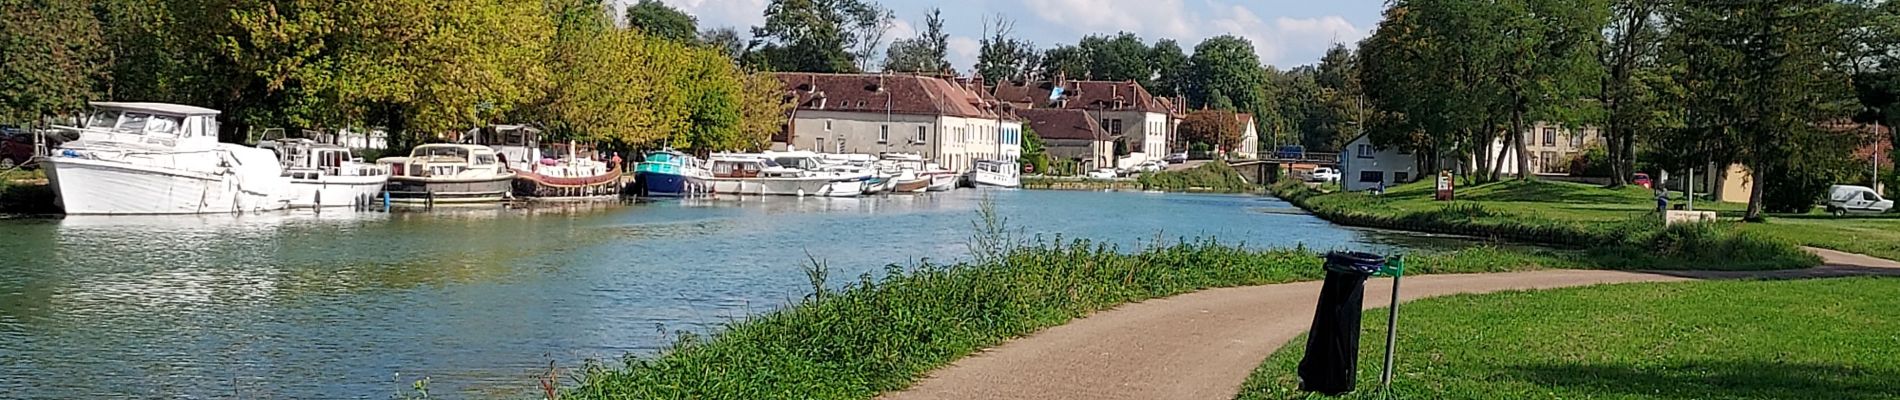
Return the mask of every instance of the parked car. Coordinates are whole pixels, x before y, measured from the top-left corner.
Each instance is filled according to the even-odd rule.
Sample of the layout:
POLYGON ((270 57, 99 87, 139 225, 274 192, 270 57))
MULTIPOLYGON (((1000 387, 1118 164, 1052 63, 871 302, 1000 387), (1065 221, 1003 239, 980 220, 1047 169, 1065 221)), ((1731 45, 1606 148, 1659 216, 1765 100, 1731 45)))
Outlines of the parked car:
POLYGON ((1830 186, 1826 206, 1826 211, 1831 214, 1839 216, 1850 214, 1876 214, 1885 213, 1893 208, 1893 201, 1882 198, 1874 189, 1862 186, 1840 185, 1830 186))
POLYGON ((1086 174, 1086 177, 1092 179, 1114 179, 1118 177, 1117 170, 1106 168, 1091 171, 1086 174))
POLYGON ((1159 161, 1148 161, 1137 165, 1130 169, 1135 173, 1145 172, 1158 172, 1166 169, 1166 163, 1159 161))
POLYGON ((1312 180, 1318 182, 1328 182, 1326 183, 1337 182, 1340 178, 1340 173, 1335 169, 1328 167, 1320 167, 1313 170, 1311 174, 1312 180))
POLYGON ((1185 163, 1188 159, 1188 153, 1184 152, 1170 154, 1166 157, 1166 161, 1171 164, 1178 164, 1185 163))
POLYGON ((26 164, 34 158, 35 152, 33 137, 30 133, 10 127, 0 127, 0 170, 7 170, 26 164))
POLYGON ((1652 179, 1645 173, 1637 173, 1633 175, 1632 183, 1638 185, 1647 189, 1652 188, 1652 179))

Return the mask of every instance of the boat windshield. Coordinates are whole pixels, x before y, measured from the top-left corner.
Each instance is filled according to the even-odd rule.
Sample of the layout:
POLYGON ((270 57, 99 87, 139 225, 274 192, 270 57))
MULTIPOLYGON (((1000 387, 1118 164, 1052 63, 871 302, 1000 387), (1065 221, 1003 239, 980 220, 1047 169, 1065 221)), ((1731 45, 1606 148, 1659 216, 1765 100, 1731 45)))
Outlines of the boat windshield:
POLYGON ((86 127, 93 129, 113 129, 117 124, 122 112, 115 110, 97 110, 92 115, 87 122, 86 127))
POLYGON ((794 168, 811 170, 818 168, 818 163, 808 158, 798 157, 779 157, 767 161, 775 162, 776 166, 784 166, 794 168))
POLYGON ((441 157, 466 158, 467 154, 466 150, 458 147, 441 146, 439 147, 422 147, 415 149, 413 156, 422 157, 441 157))
POLYGON ((649 153, 646 158, 645 162, 660 163, 670 163, 674 162, 674 157, 671 153, 657 152, 655 153, 649 153))

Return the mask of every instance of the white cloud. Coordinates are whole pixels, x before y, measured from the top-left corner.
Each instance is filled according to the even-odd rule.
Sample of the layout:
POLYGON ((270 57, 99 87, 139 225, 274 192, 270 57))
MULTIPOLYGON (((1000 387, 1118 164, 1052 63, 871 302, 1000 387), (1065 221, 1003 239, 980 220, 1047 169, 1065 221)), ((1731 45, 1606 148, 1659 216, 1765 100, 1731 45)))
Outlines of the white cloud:
POLYGON ((1025 4, 1029 10, 1042 19, 1083 34, 1110 34, 1122 31, 1132 32, 1146 36, 1183 37, 1192 35, 1193 18, 1186 11, 1183 0, 1026 0, 1025 4))
POLYGON ((901 19, 893 19, 890 27, 885 36, 887 43, 916 37, 918 32, 912 24, 905 20, 901 19))
POLYGON ((967 74, 975 66, 980 50, 980 44, 978 40, 969 37, 957 36, 948 39, 948 60, 954 68, 967 74))
POLYGON ((1122 31, 1133 32, 1149 40, 1160 38, 1174 38, 1189 48, 1206 38, 1222 35, 1234 35, 1250 40, 1264 63, 1279 65, 1294 65, 1316 62, 1303 56, 1320 53, 1335 43, 1354 43, 1368 34, 1341 16, 1302 18, 1277 17, 1270 20, 1263 18, 1250 6, 1230 3, 1226 0, 1203 0, 1205 13, 1192 10, 1181 0, 1026 0, 1025 4, 1034 15, 1051 24, 1063 27, 1077 34, 1078 38, 1058 39, 1056 43, 1072 43, 1083 34, 1106 34, 1122 31), (1292 58, 1296 53, 1303 58, 1292 58))
MULTIPOLYGON (((764 21, 763 11, 769 0, 662 0, 662 2, 696 17, 702 30, 723 27, 734 27, 743 32, 749 27, 762 25, 764 21)), ((613 0, 622 9, 638 2, 638 0, 613 0)))

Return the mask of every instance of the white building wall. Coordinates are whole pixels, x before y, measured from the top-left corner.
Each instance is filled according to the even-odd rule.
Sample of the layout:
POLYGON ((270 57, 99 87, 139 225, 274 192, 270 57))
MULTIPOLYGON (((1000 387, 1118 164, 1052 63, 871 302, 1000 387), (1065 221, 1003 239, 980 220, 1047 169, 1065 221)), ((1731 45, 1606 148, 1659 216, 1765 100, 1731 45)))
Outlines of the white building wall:
POLYGON ((1341 177, 1342 187, 1348 191, 1362 191, 1377 188, 1382 182, 1386 187, 1422 178, 1418 175, 1416 158, 1410 154, 1402 154, 1394 148, 1380 150, 1375 148, 1367 137, 1362 135, 1347 145, 1340 155, 1341 177))
POLYGON ((1243 159, 1258 159, 1259 137, 1256 123, 1252 120, 1242 121, 1241 132, 1241 140, 1237 148, 1233 150, 1233 154, 1237 157, 1243 159))
POLYGON ((916 153, 930 158, 936 155, 938 117, 919 115, 800 110, 795 113, 793 136, 791 146, 798 149, 834 153, 878 154, 883 153, 916 153))

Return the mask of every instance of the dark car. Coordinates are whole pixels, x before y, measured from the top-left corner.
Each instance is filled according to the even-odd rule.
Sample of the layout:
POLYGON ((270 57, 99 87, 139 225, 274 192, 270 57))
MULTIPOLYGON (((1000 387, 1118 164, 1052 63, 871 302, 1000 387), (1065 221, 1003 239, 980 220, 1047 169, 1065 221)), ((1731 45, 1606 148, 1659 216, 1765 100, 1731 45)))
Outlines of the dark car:
POLYGON ((33 137, 30 133, 12 126, 0 126, 0 170, 8 170, 23 165, 27 165, 35 156, 34 142, 33 137))

